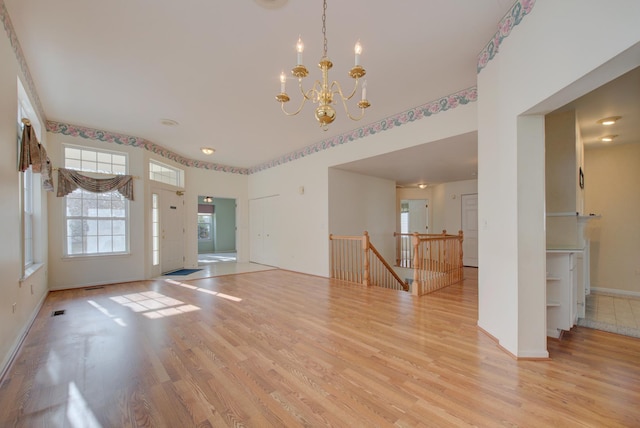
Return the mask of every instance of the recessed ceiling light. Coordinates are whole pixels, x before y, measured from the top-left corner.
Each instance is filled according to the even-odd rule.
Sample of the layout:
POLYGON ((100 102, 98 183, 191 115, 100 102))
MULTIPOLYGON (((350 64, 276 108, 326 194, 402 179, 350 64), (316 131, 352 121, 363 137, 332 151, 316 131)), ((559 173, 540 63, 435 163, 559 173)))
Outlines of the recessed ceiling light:
POLYGON ((417 186, 421 189, 426 189, 428 186, 428 184, 427 184, 422 183, 417 186))
POLYGON ((212 155, 215 151, 215 149, 208 147, 202 147, 201 150, 205 155, 212 155))
POLYGON ((612 142, 614 138, 615 138, 619 135, 609 135, 601 138, 601 141, 604 142, 612 142))
POLYGON ((178 122, 172 119, 171 119, 163 118, 165 119, 160 119, 160 122, 162 125, 174 127, 172 126, 178 126, 179 124, 178 122))
POLYGON ((610 117, 604 118, 596 122, 598 123, 605 126, 609 126, 615 124, 620 118, 621 120, 621 116, 614 116, 610 117))
POLYGON ((267 9, 277 9, 282 7, 289 1, 287 0, 255 0, 256 3, 260 6, 267 9))

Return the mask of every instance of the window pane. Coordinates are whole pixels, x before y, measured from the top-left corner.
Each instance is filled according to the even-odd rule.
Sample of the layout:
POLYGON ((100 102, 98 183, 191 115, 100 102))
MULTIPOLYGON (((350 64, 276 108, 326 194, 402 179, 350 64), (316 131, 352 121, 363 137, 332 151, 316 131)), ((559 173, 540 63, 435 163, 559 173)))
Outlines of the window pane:
POLYGON ((101 152, 97 153, 97 161, 103 163, 111 164, 112 162, 112 154, 108 153, 101 152))
POLYGON ((94 236, 98 234, 97 220, 94 220, 88 219, 83 221, 84 225, 84 231, 86 236, 94 236))
POLYGON ((120 236, 113 236, 113 252, 125 252, 126 250, 126 236, 122 236, 118 235, 120 236))
POLYGON ((82 161, 91 161, 96 162, 97 160, 97 152, 88 150, 82 150, 81 157, 82 161))
POLYGON ((102 236, 107 235, 111 235, 112 233, 112 221, 110 220, 99 220, 98 223, 98 235, 102 236))
POLYGON ((81 157, 81 150, 73 148, 68 147, 66 148, 65 149, 65 157, 67 160, 76 159, 80 159, 81 157))
POLYGON ((80 237, 80 238, 84 235, 83 222, 82 220, 67 220, 67 236, 77 238, 75 237, 80 237))
POLYGON ((113 251, 112 242, 112 237, 110 236, 99 236, 98 239, 98 248, 99 248, 98 252, 103 253, 109 253, 113 251))
POLYGON ((88 236, 85 238, 86 244, 86 248, 85 253, 88 254, 94 254, 98 252, 97 236, 88 236))
POLYGON ((126 221, 124 220, 113 220, 112 223, 113 231, 113 235, 119 235, 126 236, 126 221))
POLYGON ((82 165, 80 160, 72 159, 66 159, 65 162, 65 166, 66 168, 80 170, 82 165))
POLYGON ((73 198, 68 198, 66 202, 66 210, 67 216, 81 216, 82 214, 82 208, 83 204, 81 199, 73 198))

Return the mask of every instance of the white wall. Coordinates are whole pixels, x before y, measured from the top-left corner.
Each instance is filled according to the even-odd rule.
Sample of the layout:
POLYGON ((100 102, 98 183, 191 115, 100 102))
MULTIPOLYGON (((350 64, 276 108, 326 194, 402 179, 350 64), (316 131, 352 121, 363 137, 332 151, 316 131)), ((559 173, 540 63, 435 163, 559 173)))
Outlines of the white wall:
MULTIPOLYGON (((352 161, 430 142, 474 131, 477 125, 477 116, 476 103, 469 103, 427 118, 385 131, 276 167, 249 176, 249 199, 280 194, 281 207, 277 217, 281 227, 285 230, 279 243, 279 267, 300 272, 324 276, 329 275, 328 248, 328 234, 334 231, 328 230, 329 214, 329 168, 352 161), (305 186, 305 195, 298 195, 299 186, 305 186)), ((393 198, 390 203, 393 207, 393 198)))
POLYGON ((153 154, 143 149, 77 137, 49 133, 50 156, 54 166, 59 167, 63 163, 61 148, 64 143, 127 153, 129 162, 129 173, 137 177, 134 183, 134 201, 130 202, 130 254, 118 256, 83 257, 65 258, 63 254, 63 199, 51 194, 49 198, 50 213, 49 217, 50 239, 49 243, 50 271, 49 282, 51 289, 79 288, 91 285, 116 283, 146 279, 161 275, 159 269, 152 266, 150 225, 151 195, 154 189, 184 190, 184 189, 148 180, 148 165, 150 158, 185 171, 185 219, 185 267, 198 267, 196 230, 197 220, 197 197, 201 194, 214 195, 218 197, 233 198, 238 201, 237 216, 237 239, 238 261, 248 261, 248 231, 247 176, 195 168, 189 168, 153 154))
POLYGON ((395 205, 395 181, 373 177, 331 168, 329 172, 329 232, 336 235, 344 235, 361 236, 364 231, 368 232, 371 242, 386 260, 392 264, 395 258, 395 241, 393 235, 395 231, 396 216, 395 205))
MULTIPOLYGON (((17 143, 18 75, 24 81, 13 50, 4 31, 0 33, 0 111, 0 149, 3 154, 0 158, 0 199, 4 207, 0 214, 0 236, 2 240, 0 247, 0 317, 0 376, 4 371, 31 323, 48 292, 47 285, 47 231, 46 222, 47 210, 44 193, 39 203, 42 210, 42 217, 37 221, 36 228, 42 232, 39 237, 42 250, 40 256, 41 267, 24 281, 20 281, 22 274, 22 262, 20 251, 22 240, 20 214, 20 174, 17 169, 18 149, 17 143)), ((41 143, 48 148, 45 134, 41 138, 41 143)), ((34 178, 39 181, 41 174, 35 174, 34 178)), ((37 117, 42 123, 44 118, 37 117)))
POLYGON ((622 0, 608 2, 573 0, 537 0, 534 8, 503 42, 498 53, 478 75, 479 190, 480 258, 479 283, 479 326, 495 337, 506 350, 519 357, 546 357, 544 187, 544 121, 542 116, 636 66, 639 56, 626 53, 613 64, 594 70, 639 42, 640 34, 637 18, 640 14, 640 1, 622 0), (603 37, 595 28, 607 28, 607 37, 603 37))
POLYGON ((445 183, 441 183, 433 186, 433 198, 430 207, 430 211, 433 226, 430 233, 441 233, 444 229, 449 234, 457 234, 462 228, 462 215, 461 196, 465 194, 474 194, 478 192, 478 181, 474 179, 445 183))
MULTIPOLYGON (((64 257, 64 199, 58 197, 53 193, 49 194, 49 256, 50 270, 49 285, 52 290, 83 287, 92 285, 107 284, 145 279, 148 259, 145 255, 147 248, 147 215, 149 203, 145 190, 145 173, 143 149, 59 134, 48 133, 49 153, 54 168, 63 166, 62 144, 67 144, 128 153, 129 174, 139 177, 134 180, 134 201, 129 202, 130 255, 106 256, 64 257)), ((57 173, 54 173, 54 180, 57 190, 57 173)))
POLYGON ((588 213, 595 213, 603 216, 599 219, 590 221, 588 230, 591 241, 591 286, 602 290, 634 294, 640 296, 640 219, 637 215, 640 211, 640 194, 637 187, 640 182, 640 144, 628 144, 585 150, 585 177, 586 209, 588 213))

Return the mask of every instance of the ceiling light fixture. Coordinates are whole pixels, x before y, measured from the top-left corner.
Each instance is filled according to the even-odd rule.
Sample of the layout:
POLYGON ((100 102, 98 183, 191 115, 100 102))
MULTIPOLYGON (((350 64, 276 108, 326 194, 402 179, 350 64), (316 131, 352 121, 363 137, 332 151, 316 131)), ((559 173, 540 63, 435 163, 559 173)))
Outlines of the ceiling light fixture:
POLYGON ((611 117, 604 118, 602 119, 597 121, 597 123, 605 126, 609 126, 615 124, 620 118, 621 120, 621 116, 613 116, 611 117))
POLYGON ((203 199, 203 202, 208 203, 212 203, 213 201, 213 197, 209 196, 205 196, 203 199))
POLYGON ((215 149, 208 147, 202 147, 200 150, 206 155, 212 155, 215 151, 215 149))
POLYGON ((177 126, 180 124, 176 121, 172 119, 168 119, 164 118, 166 119, 160 119, 160 123, 163 125, 172 127, 177 126))
POLYGON ((361 111, 358 117, 351 116, 346 102, 353 98, 358 88, 359 79, 366 75, 366 71, 360 64, 360 56, 362 52, 362 47, 358 41, 355 46, 355 66, 349 71, 349 76, 355 79, 355 85, 351 93, 345 96, 339 83, 335 81, 329 83, 328 72, 333 65, 327 55, 326 16, 327 2, 324 0, 323 5, 322 23, 323 45, 323 55, 318 65, 322 72, 322 81, 316 80, 310 90, 305 90, 302 85, 302 79, 308 75, 308 70, 303 64, 302 56, 304 48, 303 41, 299 38, 296 46, 297 52, 297 64, 292 70, 292 75, 298 79, 298 84, 302 97, 302 101, 298 109, 294 112, 290 113, 285 110, 284 104, 291 100, 286 91, 286 83, 287 77, 283 71, 280 76, 281 89, 275 100, 281 103, 282 110, 287 116, 297 115, 303 108, 307 100, 319 104, 315 111, 315 116, 323 130, 327 130, 328 125, 335 121, 336 111, 332 106, 336 95, 342 103, 347 116, 352 120, 360 120, 364 115, 364 110, 371 105, 366 98, 366 79, 362 85, 361 99, 357 104, 361 111))
POLYGON ((426 189, 428 186, 428 184, 427 184, 422 183, 417 186, 421 189, 426 189))
POLYGON ((612 142, 614 138, 615 138, 619 135, 608 135, 601 138, 602 143, 603 142, 612 142))

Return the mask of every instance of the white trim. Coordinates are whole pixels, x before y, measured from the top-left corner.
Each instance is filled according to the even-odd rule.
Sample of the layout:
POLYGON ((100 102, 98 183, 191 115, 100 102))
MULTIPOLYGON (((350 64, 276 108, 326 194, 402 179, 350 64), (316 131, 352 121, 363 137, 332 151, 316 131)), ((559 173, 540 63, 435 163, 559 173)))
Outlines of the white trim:
POLYGON ((631 297, 640 298, 640 292, 634 291, 623 290, 606 288, 600 287, 591 287, 591 292, 594 293, 604 295, 631 297))

